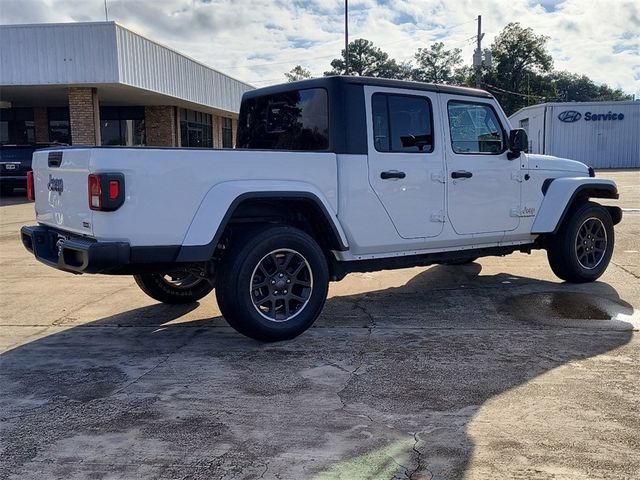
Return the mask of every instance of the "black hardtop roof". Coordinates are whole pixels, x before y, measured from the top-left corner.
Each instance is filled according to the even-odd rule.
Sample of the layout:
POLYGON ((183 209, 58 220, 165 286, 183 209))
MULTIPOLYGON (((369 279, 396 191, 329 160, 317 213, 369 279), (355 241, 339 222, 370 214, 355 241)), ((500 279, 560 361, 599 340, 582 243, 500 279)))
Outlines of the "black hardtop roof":
POLYGON ((491 94, 483 90, 465 87, 437 84, 372 77, 354 76, 328 76, 280 84, 261 88, 249 91, 244 94, 243 98, 251 98, 294 90, 301 89, 325 87, 324 88, 337 88, 348 84, 355 85, 388 87, 389 88, 400 88, 435 92, 486 98, 494 98, 491 94))

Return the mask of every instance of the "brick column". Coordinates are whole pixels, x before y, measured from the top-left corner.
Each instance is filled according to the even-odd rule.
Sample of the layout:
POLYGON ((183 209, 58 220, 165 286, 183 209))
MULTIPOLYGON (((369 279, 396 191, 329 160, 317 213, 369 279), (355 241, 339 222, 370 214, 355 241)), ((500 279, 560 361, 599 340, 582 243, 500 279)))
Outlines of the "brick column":
POLYGON ((221 133, 221 126, 222 122, 219 116, 214 114, 212 117, 213 141, 213 148, 222 148, 221 133))
POLYGON ((172 106, 145 106, 145 116, 146 146, 176 147, 178 144, 176 137, 177 126, 176 125, 176 109, 172 106))
POLYGON ((34 107, 34 116, 35 138, 36 143, 45 143, 49 142, 48 116, 46 107, 34 107))
POLYGON ((235 148, 236 146, 236 136, 238 123, 238 119, 234 118, 233 118, 231 123, 232 129, 232 148, 235 148))
POLYGON ((95 146, 101 144, 99 122, 99 110, 97 88, 77 87, 69 87, 68 94, 71 134, 72 144, 77 145, 84 145, 95 146))
POLYGON ((219 117, 213 113, 212 118, 212 138, 213 148, 221 148, 220 135, 221 122, 219 117))

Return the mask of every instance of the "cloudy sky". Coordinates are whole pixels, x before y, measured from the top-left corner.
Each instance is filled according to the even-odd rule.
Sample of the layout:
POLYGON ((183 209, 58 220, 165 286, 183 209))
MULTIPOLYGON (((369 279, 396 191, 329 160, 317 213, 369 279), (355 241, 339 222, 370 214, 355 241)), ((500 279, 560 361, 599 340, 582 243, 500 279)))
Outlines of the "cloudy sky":
MULTIPOLYGON (((622 88, 640 99, 640 0, 350 0, 350 38, 368 38, 399 61, 410 60, 416 49, 441 40, 449 47, 462 48, 464 59, 470 62, 476 28, 475 17, 482 14, 485 37, 483 45, 488 47, 496 35, 508 22, 518 21, 549 37, 548 46, 555 60, 555 68, 587 75, 598 82, 622 88)), ((283 73, 299 63, 317 75, 329 69, 329 62, 339 54, 344 42, 344 0, 107 0, 108 17, 133 30, 233 76, 258 86, 284 81, 283 73)), ((24 23, 98 21, 105 20, 104 0, 0 0, 0 23, 24 23)))

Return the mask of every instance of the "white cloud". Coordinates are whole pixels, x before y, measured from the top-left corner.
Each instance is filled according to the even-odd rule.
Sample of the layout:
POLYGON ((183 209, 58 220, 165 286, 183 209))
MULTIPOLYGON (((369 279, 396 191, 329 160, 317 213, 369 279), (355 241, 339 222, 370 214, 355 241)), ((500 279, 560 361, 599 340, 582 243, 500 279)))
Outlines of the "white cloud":
MULTIPOLYGON (((382 0, 350 0, 350 38, 368 38, 398 60, 409 60, 417 49, 439 39, 449 46, 461 48, 465 59, 470 59, 473 48, 472 38, 476 31, 475 16, 483 15, 484 45, 489 46, 498 32, 510 21, 518 21, 549 37, 548 46, 554 57, 556 69, 585 74, 598 82, 621 88, 640 97, 640 4, 634 0, 382 0)), ((343 0, 107 0, 109 18, 233 76, 260 86, 285 80, 283 73, 299 63, 318 75, 329 69, 330 60, 338 56, 343 45, 343 0)), ((0 23, 30 23, 104 20, 104 0, 0 0, 0 23)))

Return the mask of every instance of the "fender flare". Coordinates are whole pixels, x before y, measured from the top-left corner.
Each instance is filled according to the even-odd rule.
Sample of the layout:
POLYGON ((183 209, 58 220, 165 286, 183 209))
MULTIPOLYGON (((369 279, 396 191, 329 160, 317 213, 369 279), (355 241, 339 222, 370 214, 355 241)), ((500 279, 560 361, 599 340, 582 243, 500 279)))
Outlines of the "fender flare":
MULTIPOLYGON (((578 198, 604 198, 615 199, 619 198, 616 183, 610 180, 581 177, 564 177, 546 180, 543 186, 544 198, 532 226, 531 234, 557 233, 565 217, 574 201, 578 198)), ((616 207, 607 207, 612 209, 612 215, 615 224, 621 219, 620 210, 616 207)))
POLYGON ((206 195, 192 220, 176 259, 177 262, 196 262, 209 260, 212 256, 228 223, 239 204, 249 199, 290 198, 301 198, 312 202, 320 211, 331 228, 333 236, 340 250, 345 251, 349 249, 347 238, 337 217, 328 201, 317 188, 310 184, 286 181, 276 182, 253 182, 249 185, 236 181, 220 183, 213 187, 206 195))

